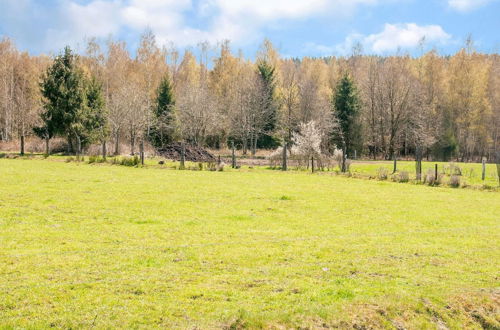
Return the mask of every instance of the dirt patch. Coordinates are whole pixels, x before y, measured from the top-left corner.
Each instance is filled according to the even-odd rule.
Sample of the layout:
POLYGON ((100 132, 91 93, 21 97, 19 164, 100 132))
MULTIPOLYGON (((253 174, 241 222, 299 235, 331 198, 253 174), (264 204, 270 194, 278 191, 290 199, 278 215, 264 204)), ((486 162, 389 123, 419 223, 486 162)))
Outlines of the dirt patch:
MULTIPOLYGON (((185 145, 185 161, 202 162, 211 162, 216 161, 216 157, 206 150, 202 148, 194 146, 189 145, 185 145)), ((181 161, 182 144, 178 143, 174 143, 162 148, 162 149, 157 150, 158 155, 167 159, 178 161, 181 161)))

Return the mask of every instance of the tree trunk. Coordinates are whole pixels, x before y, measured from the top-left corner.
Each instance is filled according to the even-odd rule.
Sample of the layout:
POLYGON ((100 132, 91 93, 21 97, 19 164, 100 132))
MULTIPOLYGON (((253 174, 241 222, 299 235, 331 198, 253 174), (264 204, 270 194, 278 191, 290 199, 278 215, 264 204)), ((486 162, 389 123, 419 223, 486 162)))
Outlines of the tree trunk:
POLYGON ((344 173, 346 172, 346 163, 347 153, 346 148, 343 148, 342 161, 341 172, 344 173))
POLYGON ((135 152, 135 135, 131 134, 130 144, 130 148, 131 152, 130 151, 131 156, 133 156, 135 152))
POLYGON ((106 145, 106 140, 103 140, 102 143, 102 155, 104 162, 106 159, 107 154, 106 145))
POLYGON ((117 156, 120 154, 119 141, 119 130, 117 130, 115 134, 115 146, 114 155, 117 156))
POLYGON ((143 139, 141 139, 140 146, 140 155, 141 165, 144 165, 144 143, 143 139))
POLYGON ((283 144, 282 167, 282 171, 287 171, 287 144, 285 141, 283 144))
POLYGON ((50 154, 50 140, 48 136, 46 136, 45 139, 45 153, 48 157, 50 154))
POLYGON ((20 154, 22 157, 25 153, 25 139, 24 135, 21 135, 20 140, 21 145, 20 146, 20 154))
POLYGON ((252 152, 252 156, 255 156, 256 152, 257 144, 258 136, 256 132, 253 140, 252 152))
POLYGON ((236 163, 235 152, 235 148, 234 141, 232 141, 232 168, 236 168, 236 163))
POLYGON ((243 155, 247 155, 248 145, 248 140, 245 136, 245 138, 243 138, 243 144, 242 149, 243 149, 242 151, 243 155))
POLYGON ((254 135, 252 131, 250 134, 250 149, 252 157, 254 155, 253 150, 253 143, 254 135))
POLYGON ((80 161, 81 147, 81 139, 79 135, 76 135, 76 155, 77 161, 80 161))
POLYGON ((181 154, 180 169, 185 169, 185 146, 183 141, 182 143, 181 150, 181 154))

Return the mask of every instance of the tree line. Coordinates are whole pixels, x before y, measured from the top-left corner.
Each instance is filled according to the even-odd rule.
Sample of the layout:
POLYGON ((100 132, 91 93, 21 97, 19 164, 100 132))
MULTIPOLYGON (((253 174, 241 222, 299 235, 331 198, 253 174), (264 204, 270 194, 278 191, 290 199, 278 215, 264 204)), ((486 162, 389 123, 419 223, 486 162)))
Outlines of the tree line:
POLYGON ((88 40, 84 53, 77 55, 67 47, 57 56, 33 56, 17 50, 11 40, 4 38, 0 43, 0 141, 20 140, 23 146, 26 136, 35 135, 45 140, 48 152, 51 139, 56 136, 67 138, 69 152, 80 153, 90 144, 101 143, 104 151, 120 155, 122 143, 127 143, 132 154, 136 153, 139 144, 146 141, 158 149, 172 142, 179 141, 204 147, 221 148, 234 144, 244 152, 254 154, 258 148, 274 149, 283 145, 291 149, 294 134, 305 124, 313 123, 321 139, 321 148, 326 154, 340 148, 349 158, 362 155, 375 159, 388 159, 419 154, 433 159, 470 161, 482 157, 493 158, 500 145, 500 56, 496 54, 482 54, 475 51, 470 42, 453 56, 442 56, 433 50, 416 57, 407 55, 387 56, 360 55, 358 51, 347 57, 301 58, 282 58, 272 43, 265 39, 253 61, 246 59, 241 52, 234 55, 227 40, 214 47, 202 42, 195 51, 187 50, 182 54, 174 47, 159 47, 151 31, 142 34, 137 52, 131 56, 124 41, 108 40, 103 48, 95 39, 88 40))

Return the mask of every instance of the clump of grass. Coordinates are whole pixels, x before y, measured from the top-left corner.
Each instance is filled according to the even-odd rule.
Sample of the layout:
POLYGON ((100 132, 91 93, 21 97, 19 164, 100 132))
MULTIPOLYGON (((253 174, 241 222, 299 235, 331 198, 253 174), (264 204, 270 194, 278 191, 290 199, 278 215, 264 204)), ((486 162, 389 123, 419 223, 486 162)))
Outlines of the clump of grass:
POLYGON ((293 199, 289 196, 283 195, 280 197, 280 200, 286 200, 287 201, 293 199))
POLYGON ((450 178, 449 185, 454 188, 456 188, 460 187, 461 182, 460 177, 459 175, 452 175, 450 178))
POLYGON ((462 176, 462 170, 459 166, 454 163, 450 163, 449 165, 443 167, 445 174, 452 176, 453 175, 462 176))
POLYGON ((75 161, 75 158, 71 156, 70 156, 66 158, 65 162, 67 163, 75 161))
POLYGON ((210 162, 206 163, 206 169, 210 171, 215 171, 217 170, 217 166, 215 162, 210 162))
POLYGON ((393 175, 392 180, 396 182, 405 183, 409 182, 409 173, 406 171, 400 171, 402 172, 398 172, 393 175))
POLYGON ((120 164, 120 165, 127 166, 135 166, 139 165, 140 161, 139 157, 136 155, 132 157, 125 157, 121 159, 120 164))
POLYGON ((429 185, 431 186, 435 185, 436 181, 434 170, 430 169, 428 169, 426 174, 424 177, 424 183, 429 185))
POLYGON ((132 157, 121 157, 123 158, 116 157, 112 159, 111 163, 114 165, 131 166, 129 167, 138 166, 140 163, 140 159, 138 156, 134 156, 132 157))
POLYGON ((89 156, 88 163, 88 164, 97 163, 103 163, 107 161, 103 158, 99 156, 89 156))
POLYGON ((378 180, 387 180, 388 178, 388 170, 386 168, 380 167, 377 172, 377 176, 378 180))

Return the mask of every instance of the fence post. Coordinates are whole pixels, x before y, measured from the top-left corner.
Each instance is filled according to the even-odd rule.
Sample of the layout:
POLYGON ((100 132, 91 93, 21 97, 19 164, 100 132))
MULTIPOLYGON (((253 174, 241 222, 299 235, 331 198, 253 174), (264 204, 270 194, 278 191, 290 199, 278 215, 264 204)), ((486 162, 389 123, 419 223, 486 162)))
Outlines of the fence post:
POLYGON ((141 165, 144 165, 144 141, 145 140, 141 139, 140 146, 140 155, 141 165))
POLYGON ((184 141, 181 145, 181 156, 180 165, 180 169, 185 169, 185 148, 184 141))
POLYGON ((282 163, 282 171, 287 171, 287 144, 284 140, 283 146, 282 163))
POLYGON ((232 141, 232 167, 233 169, 236 168, 236 163, 235 152, 235 148, 234 141, 232 141))
POLYGON ((357 151, 355 148, 354 153, 354 160, 358 159, 357 158, 357 151))
POLYGON ((486 180, 485 179, 486 173, 486 159, 484 156, 482 159, 482 181, 486 180))
POLYGON ((435 164, 435 180, 437 183, 438 177, 438 164, 435 164))
POLYGON ((314 173, 314 156, 311 156, 311 165, 312 173, 314 173))
POLYGON ((393 174, 396 173, 397 169, 397 159, 395 155, 394 157, 394 161, 393 170, 393 174))

